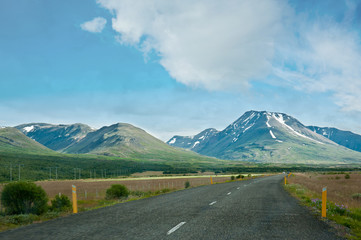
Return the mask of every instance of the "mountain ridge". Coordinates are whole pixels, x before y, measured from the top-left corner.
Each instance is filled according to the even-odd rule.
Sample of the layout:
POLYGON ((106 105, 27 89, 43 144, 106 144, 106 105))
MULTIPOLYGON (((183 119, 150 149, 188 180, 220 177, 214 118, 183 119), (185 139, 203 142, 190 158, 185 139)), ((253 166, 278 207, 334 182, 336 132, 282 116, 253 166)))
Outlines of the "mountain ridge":
MULTIPOLYGON (((322 162, 339 163, 352 161, 356 162, 360 162, 360 154, 352 151, 341 146, 327 138, 312 131, 306 127, 296 119, 286 114, 277 112, 257 111, 250 110, 246 112, 239 118, 224 129, 211 136, 207 139, 199 143, 196 148, 189 149, 204 155, 231 160, 244 160, 249 159, 256 162, 292 162, 296 163, 307 162, 322 162)), ((182 145, 193 146, 195 142, 194 138, 188 137, 181 137, 173 136, 167 143, 173 146, 180 146, 176 141, 182 140, 182 145), (188 142, 183 141, 188 140, 188 142)))

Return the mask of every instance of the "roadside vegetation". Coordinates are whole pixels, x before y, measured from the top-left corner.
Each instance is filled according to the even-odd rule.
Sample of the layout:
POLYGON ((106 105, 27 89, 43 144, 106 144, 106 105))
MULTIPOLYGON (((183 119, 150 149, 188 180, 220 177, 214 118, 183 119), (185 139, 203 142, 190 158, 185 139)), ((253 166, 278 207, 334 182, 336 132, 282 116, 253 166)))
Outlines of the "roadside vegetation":
MULTIPOLYGON (((182 178, 154 179, 135 180, 131 179, 120 181, 103 180, 90 182, 81 180, 73 181, 45 181, 33 183, 31 182, 15 182, 7 184, 2 188, 0 211, 0 231, 3 231, 34 223, 38 223, 44 221, 72 214, 71 189, 71 185, 77 185, 78 207, 78 211, 81 212, 114 205, 120 203, 146 198, 187 188, 210 184, 209 177, 182 178)), ((230 176, 213 176, 213 183, 223 183, 229 181, 230 176)), ((250 179, 253 175, 245 174, 238 174, 244 178, 239 177, 239 180, 246 179, 250 179)))
POLYGON ((322 199, 321 192, 323 187, 327 187, 327 218, 343 237, 350 239, 361 239, 361 173, 333 172, 326 173, 318 173, 296 174, 291 176, 288 180, 289 184, 285 185, 285 189, 295 197, 300 200, 301 204, 307 206, 319 216, 321 216, 322 199))

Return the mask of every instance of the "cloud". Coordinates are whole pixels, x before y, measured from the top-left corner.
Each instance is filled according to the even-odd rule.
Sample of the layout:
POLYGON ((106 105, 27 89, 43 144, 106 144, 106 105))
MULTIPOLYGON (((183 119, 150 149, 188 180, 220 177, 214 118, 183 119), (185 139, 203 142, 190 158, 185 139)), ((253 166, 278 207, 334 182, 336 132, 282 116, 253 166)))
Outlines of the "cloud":
POLYGON ((156 53, 159 57, 159 62, 175 80, 189 86, 204 88, 209 90, 246 89, 251 81, 265 81, 275 85, 274 79, 278 79, 280 85, 285 85, 303 92, 328 93, 333 95, 334 103, 340 106, 343 111, 361 111, 361 78, 361 61, 360 36, 353 25, 357 19, 357 7, 354 1, 338 2, 340 6, 325 8, 324 3, 313 8, 313 2, 295 1, 259 0, 261 1, 245 0, 241 1, 237 0, 222 1, 214 0, 177 0, 173 1, 145 0, 134 1, 128 0, 98 0, 97 2, 113 14, 112 27, 118 34, 117 39, 120 43, 136 47, 146 55, 156 53))
POLYGON ((275 74, 292 85, 297 89, 312 92, 328 92, 333 94, 334 102, 341 107, 342 110, 349 111, 361 111, 361 74, 361 49, 360 44, 361 40, 358 34, 348 28, 342 23, 328 20, 327 22, 320 21, 316 23, 306 25, 307 31, 300 27, 299 40, 303 45, 293 46, 283 53, 286 65, 274 67, 275 74))
POLYGON ((85 22, 79 26, 84 30, 87 31, 94 33, 101 33, 104 28, 107 22, 108 21, 104 18, 100 17, 97 17, 93 19, 93 20, 85 22))
POLYGON ((200 87, 212 90, 232 88, 244 88, 250 80, 265 77, 270 70, 276 40, 282 30, 281 21, 285 14, 287 6, 279 1, 269 0, 255 1, 251 0, 237 1, 239 0, 221 1, 216 0, 198 1, 185 0, 171 1, 145 0, 141 1, 119 0, 98 0, 99 5, 113 12, 112 27, 119 34, 118 39, 120 43, 136 46, 146 54, 154 52, 159 55, 161 64, 174 79, 189 86, 200 87))

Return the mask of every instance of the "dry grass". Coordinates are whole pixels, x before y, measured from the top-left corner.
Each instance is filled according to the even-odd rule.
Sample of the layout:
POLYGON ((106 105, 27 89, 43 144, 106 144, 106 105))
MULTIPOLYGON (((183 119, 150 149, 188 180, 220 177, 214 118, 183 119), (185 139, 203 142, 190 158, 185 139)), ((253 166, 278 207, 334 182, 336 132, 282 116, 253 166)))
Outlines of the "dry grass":
MULTIPOLYGON (((176 190, 184 188, 186 180, 190 182, 191 187, 210 184, 210 177, 196 177, 192 176, 188 177, 183 176, 181 177, 148 178, 144 179, 139 178, 125 179, 113 179, 73 180, 51 181, 40 181, 35 183, 42 187, 46 192, 49 198, 52 199, 59 193, 66 195, 71 198, 71 188, 74 184, 77 188, 77 194, 78 200, 93 200, 104 199, 106 190, 108 188, 113 184, 123 184, 131 191, 141 191, 146 192, 150 191, 155 192, 166 188, 176 190)), ((224 182, 231 179, 229 176, 212 177, 214 183, 224 182)), ((0 193, 2 189, 2 184, 0 187, 0 193)))
POLYGON ((294 184, 299 184, 304 186, 310 190, 321 194, 322 188, 327 186, 327 196, 328 200, 338 204, 343 204, 349 207, 354 208, 361 208, 361 199, 356 199, 351 196, 357 193, 361 193, 361 173, 356 173, 347 173, 350 175, 350 179, 345 179, 345 174, 331 174, 309 173, 297 173, 293 176, 289 178, 289 183, 294 184))

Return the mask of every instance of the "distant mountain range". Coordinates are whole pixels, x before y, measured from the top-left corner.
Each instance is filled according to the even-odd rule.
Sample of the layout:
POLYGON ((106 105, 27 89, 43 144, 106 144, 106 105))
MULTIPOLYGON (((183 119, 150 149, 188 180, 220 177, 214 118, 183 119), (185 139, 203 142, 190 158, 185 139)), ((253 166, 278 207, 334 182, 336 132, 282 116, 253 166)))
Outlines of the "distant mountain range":
POLYGON ((337 129, 338 128, 322 127, 312 126, 308 126, 309 129, 333 141, 338 144, 346 147, 353 150, 361 152, 361 135, 356 134, 349 131, 345 131, 337 129))
POLYGON ((263 162, 302 163, 344 163, 361 162, 361 153, 345 148, 351 146, 355 150, 359 149, 357 142, 361 136, 355 134, 349 135, 345 134, 346 132, 338 130, 336 136, 335 131, 328 131, 315 127, 306 127, 296 119, 286 114, 273 112, 259 111, 248 111, 222 131, 218 131, 212 128, 205 130, 194 136, 173 136, 167 143, 172 146, 188 149, 198 153, 223 159, 263 162), (342 136, 352 136, 345 140, 342 136))
MULTIPOLYGON (((31 123, 17 126, 14 128, 5 128, 16 132, 29 142, 35 143, 48 151, 54 150, 59 153, 76 154, 85 154, 100 155, 130 159, 140 159, 149 160, 157 162, 180 162, 184 161, 188 163, 198 161, 212 162, 220 160, 200 155, 192 151, 172 147, 160 140, 152 136, 145 131, 130 124, 123 123, 119 123, 97 129, 93 129, 84 124, 57 125, 42 123, 31 123)), ((18 150, 25 151, 26 147, 18 150)), ((1 128, 0 133, 4 130, 1 128)))
POLYGON ((167 144, 152 136, 145 131, 129 124, 119 123, 97 129, 93 129, 85 124, 58 125, 43 123, 36 123, 24 124, 14 127, 0 128, 0 152, 24 152, 40 154, 89 154, 95 156, 105 156, 126 159, 141 159, 159 162, 190 163, 194 162, 213 163, 222 159, 261 163, 322 164, 338 164, 361 163, 361 145, 361 136, 353 133, 339 130, 334 128, 306 127, 296 119, 283 113, 260 111, 248 111, 238 119, 223 130, 219 131, 213 128, 209 128, 194 136, 175 136, 170 139, 167 144))

